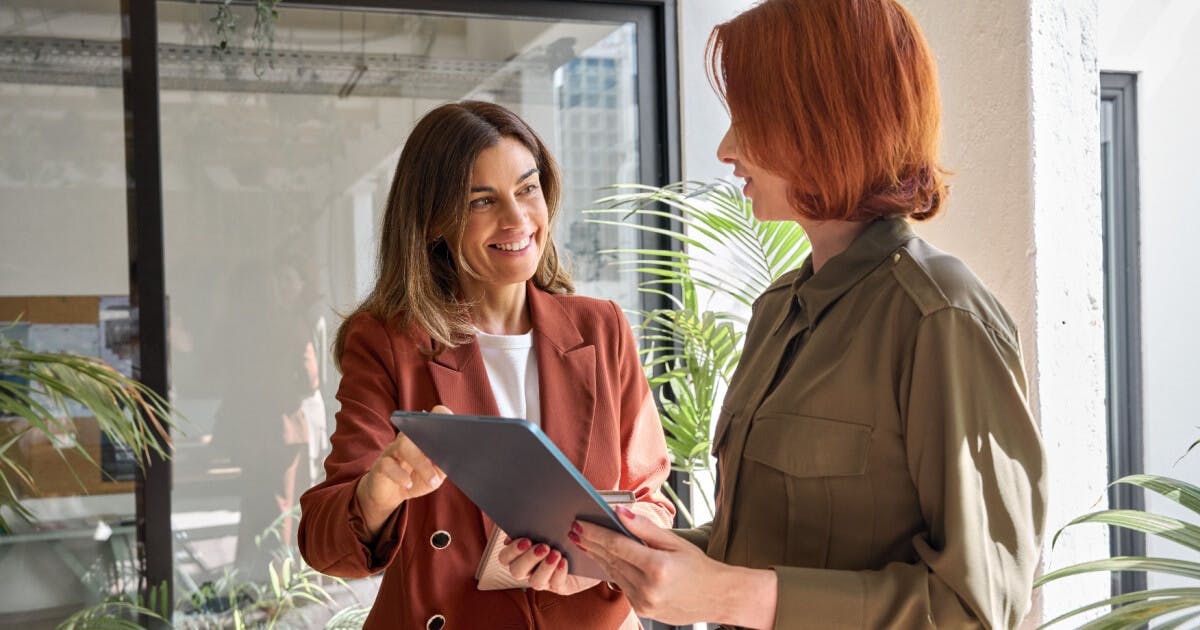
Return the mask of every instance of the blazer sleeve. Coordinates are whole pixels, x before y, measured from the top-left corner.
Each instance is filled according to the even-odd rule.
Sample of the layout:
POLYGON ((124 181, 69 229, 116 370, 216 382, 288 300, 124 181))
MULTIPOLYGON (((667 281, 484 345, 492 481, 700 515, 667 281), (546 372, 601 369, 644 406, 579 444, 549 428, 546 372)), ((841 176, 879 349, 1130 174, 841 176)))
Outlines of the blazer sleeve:
POLYGON ((368 535, 355 499, 357 483, 396 434, 390 422, 390 413, 400 407, 395 360, 390 336, 381 322, 366 314, 358 314, 348 322, 340 363, 343 375, 336 397, 342 406, 336 417, 336 429, 331 438, 331 451, 325 460, 326 480, 306 492, 301 497, 302 514, 298 534, 299 551, 308 564, 322 573, 345 578, 365 577, 384 569, 396 554, 406 526, 406 511, 403 505, 386 521, 377 539, 368 544, 362 540, 368 535))
POLYGON ((618 323, 618 370, 620 387, 621 459, 621 473, 620 488, 633 491, 638 511, 652 518, 661 527, 671 527, 675 512, 673 504, 666 498, 661 489, 670 472, 670 463, 662 427, 652 393, 646 380, 630 325, 618 305, 610 302, 618 323))
POLYGON ((949 307, 926 315, 919 326, 913 351, 911 388, 901 395, 909 472, 929 531, 912 539, 915 563, 893 563, 874 571, 841 571, 775 566, 778 579, 777 628, 806 628, 817 618, 828 628, 921 627, 1017 628, 1030 606, 1031 587, 1040 554, 1046 506, 1044 456, 1038 431, 1026 401, 1026 386, 1019 348, 969 312, 949 307))

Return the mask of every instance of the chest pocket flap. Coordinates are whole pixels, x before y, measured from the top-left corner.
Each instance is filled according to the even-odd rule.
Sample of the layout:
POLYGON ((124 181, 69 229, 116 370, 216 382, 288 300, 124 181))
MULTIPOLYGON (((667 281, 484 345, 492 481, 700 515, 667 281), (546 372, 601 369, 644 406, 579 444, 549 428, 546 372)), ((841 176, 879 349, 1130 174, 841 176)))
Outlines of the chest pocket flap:
POLYGON ((776 469, 794 477, 824 477, 860 475, 865 472, 871 437, 871 427, 844 422, 800 415, 772 414, 757 418, 753 422, 744 452, 744 457, 776 469))

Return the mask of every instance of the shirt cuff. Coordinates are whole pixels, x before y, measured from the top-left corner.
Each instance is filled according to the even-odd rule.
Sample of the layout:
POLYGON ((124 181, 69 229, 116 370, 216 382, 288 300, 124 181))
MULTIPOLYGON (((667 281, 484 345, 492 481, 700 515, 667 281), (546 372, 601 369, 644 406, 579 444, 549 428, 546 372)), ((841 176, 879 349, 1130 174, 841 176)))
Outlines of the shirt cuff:
POLYGON ((821 627, 832 629, 862 629, 865 621, 866 591, 862 577, 855 572, 794 567, 773 566, 777 576, 777 596, 775 628, 781 630, 811 626, 814 619, 821 620, 821 627))

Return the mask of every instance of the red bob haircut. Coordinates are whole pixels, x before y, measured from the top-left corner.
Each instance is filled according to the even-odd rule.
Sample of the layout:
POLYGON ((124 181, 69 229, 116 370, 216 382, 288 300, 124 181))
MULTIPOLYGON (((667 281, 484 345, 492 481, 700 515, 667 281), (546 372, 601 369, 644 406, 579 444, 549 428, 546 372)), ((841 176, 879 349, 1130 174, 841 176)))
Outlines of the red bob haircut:
POLYGON ((713 29, 707 46, 709 78, 727 104, 742 151, 756 164, 785 178, 791 185, 791 203, 801 215, 817 220, 869 220, 876 217, 905 216, 915 220, 929 219, 939 211, 948 191, 944 179, 946 172, 939 164, 940 110, 935 61, 914 18, 895 0, 767 0, 713 29))

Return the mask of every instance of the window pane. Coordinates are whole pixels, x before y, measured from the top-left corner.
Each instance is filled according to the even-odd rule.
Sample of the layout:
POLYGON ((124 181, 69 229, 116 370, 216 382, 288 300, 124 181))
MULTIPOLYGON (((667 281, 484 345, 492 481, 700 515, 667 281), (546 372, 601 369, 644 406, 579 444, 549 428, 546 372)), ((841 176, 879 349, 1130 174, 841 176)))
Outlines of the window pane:
MULTIPOLYGON (((32 350, 75 353, 106 358, 128 375, 131 371, 130 343, 137 337, 136 324, 129 319, 123 109, 121 86, 119 2, 115 1, 9 0, 0 7, 0 146, 0 300, 0 335, 17 339, 32 350)), ((23 522, 7 507, 0 510, 11 531, 0 530, 0 627, 52 627, 76 611, 135 584, 132 477, 129 461, 100 434, 94 417, 82 407, 69 405, 52 437, 32 430, 4 454, 28 469, 35 483, 18 484, 17 500, 36 514, 36 523, 23 522), (79 444, 87 455, 69 447, 79 444)), ((29 425, 18 419, 0 417, 0 441, 29 425)), ((17 482, 10 468, 0 465, 6 479, 17 482)))
MULTIPOLYGON (((295 510, 299 494, 320 477, 334 422, 338 378, 329 349, 342 314, 351 310, 373 283, 377 231, 395 162, 413 124, 424 113, 444 101, 471 98, 498 102, 518 112, 538 130, 564 168, 564 207, 556 236, 573 257, 578 291, 637 306, 635 277, 617 273, 604 249, 633 245, 632 235, 587 223, 583 211, 607 184, 638 181, 635 34, 633 25, 281 8, 272 51, 257 55, 250 34, 254 15, 236 6, 239 29, 223 54, 208 20, 217 8, 210 4, 160 4, 160 74, 167 286, 171 317, 171 372, 174 399, 192 423, 176 445, 174 498, 178 595, 230 590, 229 584, 265 581, 271 558, 295 553, 295 510)), ((353 593, 328 579, 320 583, 342 606, 373 601, 377 581, 352 582, 353 593)), ((288 614, 287 624, 319 628, 329 613, 308 605, 305 615, 288 614)), ((179 610, 177 622, 206 618, 202 599, 179 610)))

